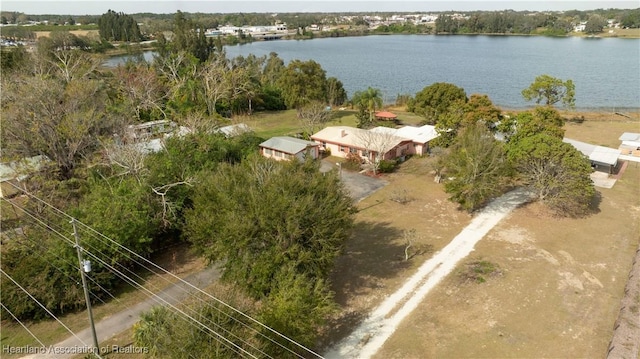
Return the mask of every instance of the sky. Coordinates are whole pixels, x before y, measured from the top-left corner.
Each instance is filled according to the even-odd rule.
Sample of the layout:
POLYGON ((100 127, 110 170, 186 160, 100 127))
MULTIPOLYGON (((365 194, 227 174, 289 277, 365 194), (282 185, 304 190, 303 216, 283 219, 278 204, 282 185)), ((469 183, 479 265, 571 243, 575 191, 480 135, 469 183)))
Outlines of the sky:
POLYGON ((498 0, 488 1, 484 0, 448 1, 402 0, 398 1, 362 0, 337 1, 333 0, 307 0, 285 1, 259 0, 140 0, 133 1, 113 0, 93 0, 71 1, 41 0, 37 1, 23 0, 0 0, 0 10, 21 12, 26 14, 99 15, 111 10, 130 14, 146 12, 155 13, 174 13, 178 10, 185 12, 220 13, 251 12, 265 13, 292 12, 372 12, 376 11, 393 12, 420 12, 456 10, 460 11, 483 10, 500 10, 511 9, 519 11, 526 10, 534 11, 589 10, 600 8, 640 8, 640 1, 627 1, 611 0, 589 1, 568 0, 560 1, 498 0))

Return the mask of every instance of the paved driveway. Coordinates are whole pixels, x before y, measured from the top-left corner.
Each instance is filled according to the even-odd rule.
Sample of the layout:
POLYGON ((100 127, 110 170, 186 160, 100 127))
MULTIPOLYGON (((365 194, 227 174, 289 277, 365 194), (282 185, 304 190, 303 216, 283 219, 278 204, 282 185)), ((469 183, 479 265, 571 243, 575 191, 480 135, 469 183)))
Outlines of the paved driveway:
MULTIPOLYGON (((345 170, 341 170, 341 179, 347 190, 356 203, 367 197, 379 189, 388 184, 388 182, 384 180, 375 178, 358 173, 345 170)), ((321 165, 321 172, 327 172, 333 170, 339 171, 339 167, 334 163, 322 160, 321 165)))

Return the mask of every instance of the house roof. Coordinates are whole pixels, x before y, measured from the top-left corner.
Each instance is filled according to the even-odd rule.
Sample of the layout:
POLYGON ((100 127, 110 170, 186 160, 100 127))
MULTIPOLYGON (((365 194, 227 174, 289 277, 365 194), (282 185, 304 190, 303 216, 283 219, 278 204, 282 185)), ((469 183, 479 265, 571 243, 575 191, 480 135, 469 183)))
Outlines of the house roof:
POLYGON ((376 117, 385 118, 391 118, 389 119, 397 118, 397 115, 387 111, 378 111, 380 112, 376 112, 375 115, 376 117))
POLYGON ((8 163, 0 163, 0 182, 9 181, 7 180, 17 179, 21 180, 27 177, 30 172, 38 171, 49 159, 45 156, 40 155, 36 156, 30 157, 8 163))
POLYGON ((640 141, 640 133, 638 133, 624 132, 619 138, 620 141, 640 141))
POLYGON ((372 129, 372 131, 390 133, 402 138, 410 139, 412 141, 418 143, 425 144, 439 136, 438 132, 436 131, 434 126, 429 125, 425 125, 420 127, 410 126, 405 126, 399 129, 393 129, 386 127, 382 127, 382 126, 372 129))
POLYGON ((362 147, 361 140, 361 134, 367 130, 346 126, 329 126, 311 136, 311 139, 318 141, 330 142, 349 146, 350 145, 357 147, 362 147))
POLYGON ((278 137, 273 137, 268 140, 261 143, 260 147, 270 148, 275 150, 290 154, 296 154, 304 150, 309 147, 319 146, 319 144, 314 142, 308 141, 303 140, 291 137, 283 136, 278 137))
POLYGON ((632 147, 640 147, 640 133, 635 133, 625 132, 620 136, 619 140, 622 141, 622 145, 624 145, 632 147))
POLYGON ((590 161, 602 163, 614 166, 616 165, 621 152, 620 150, 610 148, 602 146, 597 146, 571 139, 567 138, 563 138, 563 142, 568 143, 572 145, 579 151, 584 155, 589 158, 590 161))
POLYGON ((248 125, 247 125, 243 123, 242 123, 231 125, 220 127, 217 131, 223 134, 227 137, 230 137, 238 135, 243 133, 248 132, 251 130, 248 125))
MULTIPOLYGON (((370 136, 370 132, 387 133, 393 134, 394 129, 384 127, 380 127, 384 130, 375 131, 375 129, 369 130, 362 129, 346 126, 329 126, 310 137, 314 140, 324 142, 329 142, 347 146, 365 149, 364 143, 367 136, 370 136)), ((394 136, 394 142, 390 144, 392 148, 405 141, 409 141, 411 139, 394 136)))

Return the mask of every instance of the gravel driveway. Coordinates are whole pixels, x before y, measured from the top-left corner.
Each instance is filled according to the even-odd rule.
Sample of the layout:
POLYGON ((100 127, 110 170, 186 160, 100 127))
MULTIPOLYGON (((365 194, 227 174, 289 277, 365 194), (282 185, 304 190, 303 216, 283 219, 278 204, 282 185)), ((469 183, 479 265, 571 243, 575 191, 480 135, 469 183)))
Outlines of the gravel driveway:
POLYGON ((356 203, 367 197, 389 183, 384 180, 364 175, 359 173, 340 169, 336 164, 326 161, 322 161, 320 172, 328 172, 332 170, 340 171, 341 180, 347 190, 356 203))

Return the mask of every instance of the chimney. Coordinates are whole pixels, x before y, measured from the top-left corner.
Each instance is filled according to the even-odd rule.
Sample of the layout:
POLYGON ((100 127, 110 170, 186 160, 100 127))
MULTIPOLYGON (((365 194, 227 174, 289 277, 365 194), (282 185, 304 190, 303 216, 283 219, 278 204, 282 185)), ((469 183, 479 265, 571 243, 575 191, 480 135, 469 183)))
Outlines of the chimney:
POLYGON ((341 137, 345 137, 347 134, 345 130, 343 128, 341 131, 341 137))

